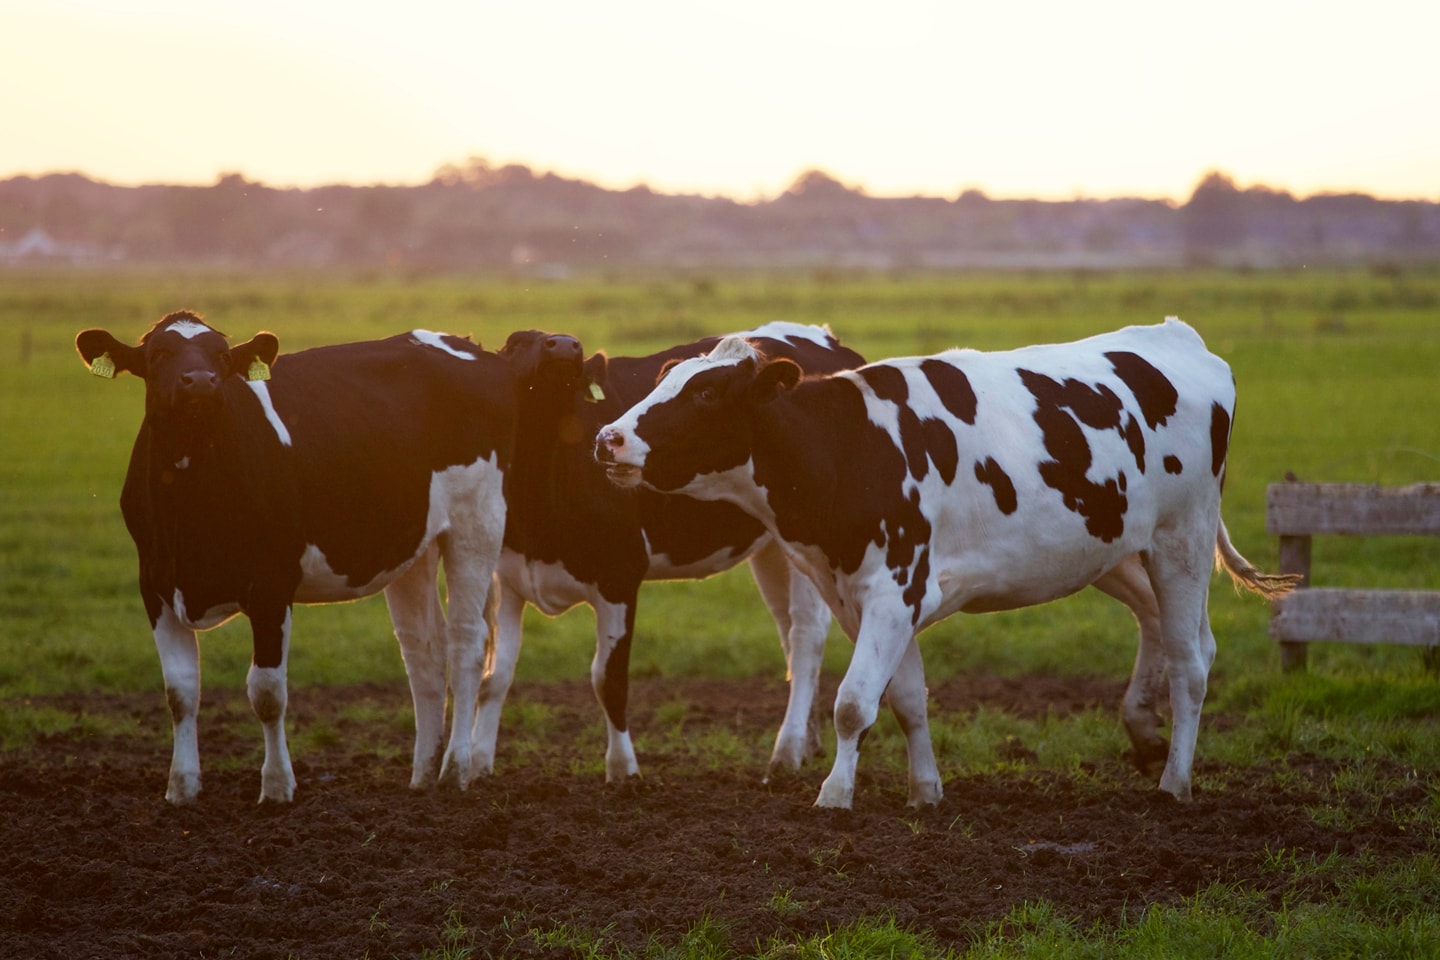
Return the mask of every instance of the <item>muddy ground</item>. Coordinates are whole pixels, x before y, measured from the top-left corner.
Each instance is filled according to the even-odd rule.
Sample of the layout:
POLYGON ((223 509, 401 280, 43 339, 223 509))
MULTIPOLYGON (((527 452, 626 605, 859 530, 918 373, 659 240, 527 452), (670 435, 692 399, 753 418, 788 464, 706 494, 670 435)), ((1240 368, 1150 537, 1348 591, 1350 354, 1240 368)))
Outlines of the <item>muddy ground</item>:
MULTIPOLYGON (((1114 755, 1074 774, 1035 769, 1025 744, 1007 744, 1016 764, 1005 773, 951 778, 942 805, 917 812, 905 809, 903 769, 863 758, 855 810, 822 812, 811 807, 828 759, 783 782, 763 785, 764 751, 740 758, 730 770, 700 769, 689 750, 648 747, 644 732, 678 715, 667 702, 685 700, 683 745, 720 729, 763 740, 784 712, 782 683, 647 680, 632 688, 632 717, 645 776, 638 784, 607 787, 593 770, 603 746, 595 727, 598 707, 584 683, 517 685, 511 698, 553 708, 530 732, 503 731, 496 776, 460 793, 412 794, 407 787, 410 730, 392 717, 408 696, 404 687, 291 689, 291 728, 331 730, 294 750, 298 797, 290 808, 257 807, 260 734, 240 691, 207 690, 200 721, 204 790, 198 805, 176 810, 162 800, 169 757, 169 726, 161 694, 53 698, 44 705, 113 719, 124 735, 61 734, 0 758, 0 957, 411 957, 439 945, 448 920, 481 955, 560 955, 525 933, 529 928, 604 931, 607 943, 637 951, 653 938, 672 945, 702 916, 723 924, 737 952, 826 932, 859 918, 892 916, 899 925, 932 933, 940 945, 966 945, 1019 904, 1043 899, 1082 923, 1117 923, 1220 883, 1244 883, 1272 901, 1325 897, 1266 865, 1267 854, 1285 850, 1301 857, 1366 853, 1378 863, 1413 854, 1428 841, 1405 835, 1390 814, 1357 797, 1346 826, 1321 826, 1306 809, 1332 802, 1337 763, 1304 756, 1260 758, 1243 770, 1200 760, 1197 801, 1184 808, 1154 791, 1114 755)), ((1003 710, 1030 716, 1119 704, 1119 682, 971 676, 932 689, 932 711, 1003 710)), ((1391 800, 1399 812, 1433 803, 1440 774, 1423 771, 1391 800)))

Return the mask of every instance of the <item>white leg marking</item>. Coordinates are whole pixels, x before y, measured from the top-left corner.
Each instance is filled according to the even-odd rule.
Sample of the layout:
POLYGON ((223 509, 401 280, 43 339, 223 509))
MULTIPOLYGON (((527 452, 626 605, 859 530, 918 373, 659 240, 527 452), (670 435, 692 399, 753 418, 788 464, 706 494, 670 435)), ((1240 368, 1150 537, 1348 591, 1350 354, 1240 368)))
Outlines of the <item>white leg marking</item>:
POLYGON ((291 613, 287 608, 282 627, 280 666, 272 668, 261 668, 252 663, 247 676, 247 690, 252 709, 262 724, 265 743, 265 756, 262 768, 260 802, 271 801, 288 803, 293 800, 295 781, 285 736, 284 721, 288 698, 286 674, 291 626, 291 613))
POLYGON ((495 576, 501 552, 506 512, 499 471, 489 467, 476 474, 472 483, 449 500, 452 528, 439 538, 446 579, 448 620, 446 628, 446 653, 452 709, 451 733, 441 766, 440 781, 453 781, 463 791, 480 771, 476 765, 472 743, 481 678, 484 669, 486 650, 495 634, 499 589, 495 576))
MULTIPOLYGON (((1172 738, 1168 761, 1160 780, 1160 789, 1183 801, 1191 800, 1193 759, 1208 676, 1209 656, 1215 645, 1208 626, 1207 606, 1212 534, 1202 536, 1192 528, 1158 537, 1148 556, 1147 567, 1158 603, 1162 626, 1166 668, 1169 675, 1172 718, 1172 738)), ((1216 529, 1213 518, 1209 519, 1208 530, 1216 529)), ((1188 525, 1205 529, 1205 523, 1188 525)))
POLYGON ((914 807, 939 803, 943 796, 942 782, 935 759, 928 727, 927 693, 920 650, 917 641, 912 637, 887 689, 886 698, 906 738, 909 774, 908 805, 914 807))
POLYGON ((623 604, 613 604, 602 601, 594 605, 596 620, 596 650, 591 669, 592 686, 604 712, 607 730, 606 769, 606 782, 617 782, 639 774, 638 763, 629 731, 618 729, 605 708, 604 687, 606 672, 614 647, 625 634, 627 627, 626 619, 628 607, 623 604))
POLYGON ((523 614, 526 604, 525 598, 497 582, 496 589, 500 591, 499 610, 495 640, 488 652, 479 692, 474 727, 474 764, 478 774, 493 774, 500 724, 504 702, 512 684, 522 644, 523 614))
POLYGON ((385 596, 396 637, 400 647, 411 689, 416 730, 412 764, 411 788, 418 789, 433 787, 438 780, 445 725, 446 693, 444 639, 445 615, 440 603, 437 584, 439 553, 434 545, 400 578, 385 588, 385 596))
POLYGON ((834 714, 837 738, 836 757, 830 774, 823 783, 815 805, 823 807, 850 808, 853 796, 860 737, 875 722, 880 699, 913 639, 908 608, 898 603, 885 603, 882 598, 875 598, 863 613, 850 665, 837 693, 834 714))
POLYGON ((173 725, 173 746, 166 798, 172 804, 185 804, 195 801, 201 789, 201 772, 198 747, 197 717, 201 693, 199 649, 195 632, 182 625, 169 604, 162 604, 161 614, 154 628, 154 637, 161 666, 167 702, 173 725))
POLYGON ((750 563, 757 586, 776 623, 786 661, 790 689, 786 712, 777 736, 765 780, 780 770, 798 770, 806 758, 821 754, 821 743, 813 712, 818 690, 819 675, 830 618, 830 609, 808 578, 789 564, 778 544, 772 542, 751 557, 750 563))

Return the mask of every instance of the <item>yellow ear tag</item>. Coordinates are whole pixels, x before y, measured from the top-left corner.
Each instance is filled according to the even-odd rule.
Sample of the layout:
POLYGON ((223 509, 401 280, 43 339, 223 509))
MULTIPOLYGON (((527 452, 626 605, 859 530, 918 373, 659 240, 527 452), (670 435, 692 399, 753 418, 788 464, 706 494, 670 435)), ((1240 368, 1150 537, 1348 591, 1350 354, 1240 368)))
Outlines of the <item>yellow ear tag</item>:
POLYGON ((252 361, 246 373, 247 380, 252 381, 268 381, 270 378, 270 366, 258 357, 255 357, 252 361))
POLYGON ((90 365, 90 371, 95 377, 110 378, 116 377, 116 368, 113 360, 106 351, 93 360, 90 365))
POLYGON ((592 381, 589 385, 587 402, 597 402, 605 398, 603 390, 598 383, 592 381))

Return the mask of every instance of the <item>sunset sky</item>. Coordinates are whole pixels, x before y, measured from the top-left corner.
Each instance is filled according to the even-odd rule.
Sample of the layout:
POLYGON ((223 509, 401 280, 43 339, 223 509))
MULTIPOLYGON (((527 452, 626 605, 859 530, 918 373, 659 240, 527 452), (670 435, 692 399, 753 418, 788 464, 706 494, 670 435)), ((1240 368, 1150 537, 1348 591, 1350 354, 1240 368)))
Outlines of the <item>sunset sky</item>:
POLYGON ((1001 3, 813 0, 509 0, 374 2, 355 0, 0 0, 0 177, 72 170, 115 183, 210 183, 227 171, 275 186, 428 182, 438 167, 477 155, 621 188, 643 183, 657 190, 754 198, 777 195, 804 170, 818 168, 873 195, 953 195, 972 186, 994 197, 1140 196, 1184 200, 1205 171, 1222 169, 1243 186, 1263 184, 1298 193, 1357 190, 1383 197, 1440 199, 1440 4, 1430 0, 1221 0, 1183 5, 1136 0, 1001 3))

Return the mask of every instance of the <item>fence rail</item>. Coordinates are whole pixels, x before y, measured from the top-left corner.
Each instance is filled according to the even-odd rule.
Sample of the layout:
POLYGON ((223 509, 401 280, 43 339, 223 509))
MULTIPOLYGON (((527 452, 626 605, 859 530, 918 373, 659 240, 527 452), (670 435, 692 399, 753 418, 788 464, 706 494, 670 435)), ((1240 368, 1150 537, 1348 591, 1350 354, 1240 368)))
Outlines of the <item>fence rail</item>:
POLYGON ((1440 484, 1430 483, 1388 488, 1365 485, 1288 482, 1267 487, 1267 532, 1280 538, 1280 572, 1303 574, 1302 588, 1273 602, 1269 634, 1280 644, 1282 668, 1287 671, 1304 669, 1307 657, 1305 644, 1315 642, 1380 643, 1440 646, 1440 591, 1310 588, 1312 536, 1317 535, 1440 535, 1440 484))

